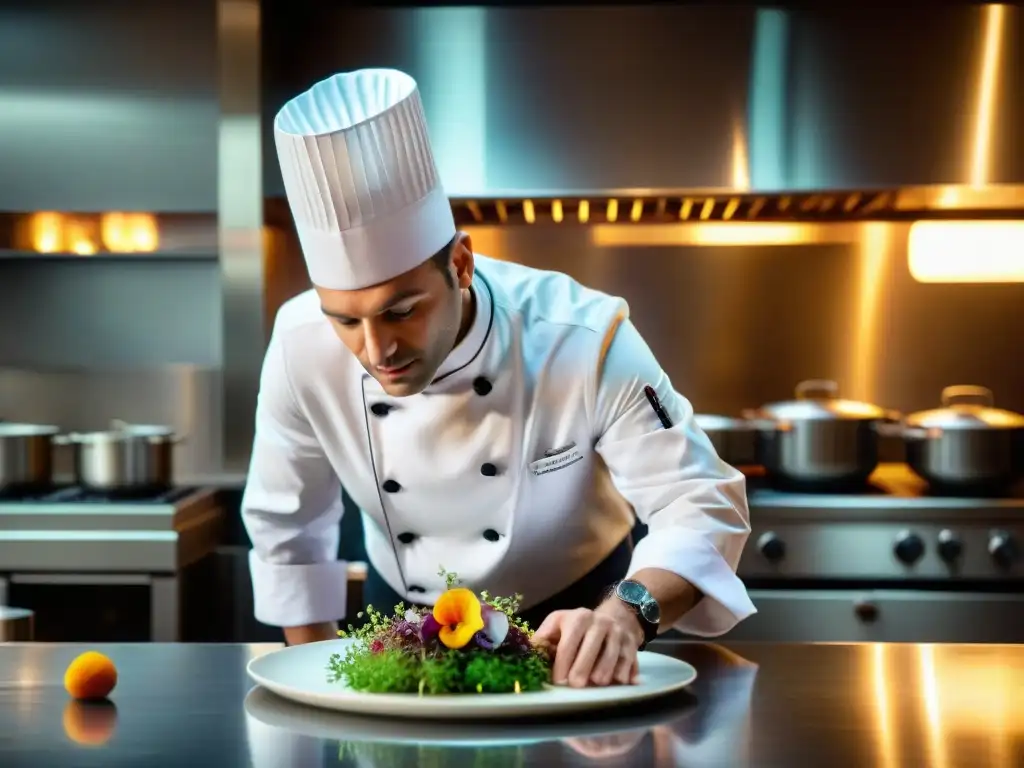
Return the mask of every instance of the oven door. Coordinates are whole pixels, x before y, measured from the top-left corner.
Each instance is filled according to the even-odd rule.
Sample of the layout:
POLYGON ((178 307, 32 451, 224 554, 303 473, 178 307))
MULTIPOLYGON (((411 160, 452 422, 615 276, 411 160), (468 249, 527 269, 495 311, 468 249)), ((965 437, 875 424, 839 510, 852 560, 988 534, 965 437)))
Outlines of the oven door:
POLYGON ((744 621, 722 639, 740 641, 798 642, 1006 643, 1024 643, 1024 595, 1020 594, 882 589, 878 590, 751 590, 750 595, 759 612, 744 621))
POLYGON ((137 576, 75 574, 13 574, 6 578, 5 596, 0 594, 0 602, 32 611, 34 615, 34 640, 41 642, 145 642, 152 638, 151 584, 148 578, 137 576))

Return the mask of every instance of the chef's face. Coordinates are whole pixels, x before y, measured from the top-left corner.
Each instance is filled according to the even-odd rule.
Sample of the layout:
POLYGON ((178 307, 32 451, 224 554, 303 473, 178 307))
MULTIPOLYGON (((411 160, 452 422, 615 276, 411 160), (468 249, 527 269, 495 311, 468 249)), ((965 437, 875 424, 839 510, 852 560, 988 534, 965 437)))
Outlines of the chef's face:
POLYGON ((451 245, 422 265, 385 283, 358 290, 332 290, 316 287, 324 314, 328 317, 341 341, 355 354, 366 371, 377 380, 389 395, 401 397, 419 393, 432 381, 436 372, 459 340, 469 302, 469 290, 473 274, 473 257, 471 239, 464 233, 459 233, 451 245))

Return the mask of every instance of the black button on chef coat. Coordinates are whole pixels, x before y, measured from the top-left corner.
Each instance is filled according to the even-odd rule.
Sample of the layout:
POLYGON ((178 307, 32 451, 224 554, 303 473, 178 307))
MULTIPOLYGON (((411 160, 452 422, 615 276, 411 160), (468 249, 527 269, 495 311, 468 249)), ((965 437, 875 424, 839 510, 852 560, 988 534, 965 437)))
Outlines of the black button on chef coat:
POLYGON ((390 493, 396 493, 401 490, 401 486, 396 480, 388 479, 383 483, 382 487, 385 492, 390 493))
POLYGON ((384 403, 375 403, 369 407, 371 411, 375 416, 382 417, 387 416, 394 406, 384 403))
POLYGON ((416 534, 409 532, 402 532, 397 537, 398 541, 403 544, 410 544, 417 538, 416 534))
POLYGON ((474 391, 481 396, 486 396, 492 389, 492 384, 486 377, 481 376, 476 378, 475 378, 472 384, 474 391))
POLYGON ((483 532, 483 536, 487 541, 494 542, 498 541, 500 538, 500 534, 496 531, 492 529, 488 529, 483 532))
POLYGON ((409 585, 408 590, 413 593, 425 593, 426 589, 420 586, 416 585, 409 585))
POLYGON ((495 477, 498 473, 498 469, 496 465, 492 463, 488 462, 483 464, 480 469, 481 475, 488 477, 495 477))

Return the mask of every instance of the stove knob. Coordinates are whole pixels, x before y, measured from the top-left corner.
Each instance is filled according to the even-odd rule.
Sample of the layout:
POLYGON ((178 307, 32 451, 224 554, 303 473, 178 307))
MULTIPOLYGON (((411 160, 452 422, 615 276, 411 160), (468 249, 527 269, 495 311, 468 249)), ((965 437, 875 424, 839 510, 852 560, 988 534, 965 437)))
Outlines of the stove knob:
POLYGON ((767 532, 758 539, 758 547, 764 557, 771 562, 779 562, 785 555, 785 543, 778 535, 773 532, 767 532))
POLYGON ((948 529, 944 529, 939 533, 937 551, 944 562, 951 563, 959 559, 963 551, 963 544, 960 538, 952 531, 948 529))
POLYGON ((988 550, 991 556, 998 566, 1005 568, 1010 568, 1019 557, 1019 553, 1017 545, 1009 533, 1004 531, 993 531, 989 541, 988 550))
POLYGON ((904 531, 898 536, 894 549, 894 553, 898 560, 907 565, 912 565, 924 555, 925 551, 925 546, 923 541, 920 536, 909 531, 904 531))
POLYGON ((854 612, 857 617, 866 622, 872 622, 877 619, 879 612, 877 605, 869 600, 865 599, 858 599, 854 605, 854 612))

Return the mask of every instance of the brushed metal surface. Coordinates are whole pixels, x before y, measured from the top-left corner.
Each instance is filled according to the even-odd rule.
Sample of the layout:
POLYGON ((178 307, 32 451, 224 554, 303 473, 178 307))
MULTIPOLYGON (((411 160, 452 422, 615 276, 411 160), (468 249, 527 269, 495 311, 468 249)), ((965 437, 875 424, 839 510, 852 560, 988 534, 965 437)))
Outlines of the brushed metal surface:
POLYGON ((188 365, 212 368, 221 366, 223 344, 218 326, 222 312, 222 281, 217 260, 135 260, 127 258, 94 261, 90 258, 53 260, 28 258, 4 259, 0 254, 0 367, 109 369, 152 368, 167 365, 188 365))
MULTIPOLYGON (((965 590, 960 591, 907 589, 760 589, 753 587, 749 593, 759 612, 746 620, 724 638, 724 642, 795 643, 955 643, 997 645, 1020 644, 1024 637, 1018 617, 1024 608, 1024 596, 965 590)), ((899 765, 922 765, 916 762, 899 765)))
POLYGON ((220 106, 218 174, 220 260, 223 298, 222 334, 224 339, 222 407, 223 452, 216 470, 237 470, 245 468, 251 447, 258 382, 265 346, 262 166, 260 110, 260 45, 262 18, 259 0, 217 0, 220 106))
POLYGON ((870 644, 827 645, 734 643, 718 645, 659 642, 651 648, 692 663, 700 675, 687 695, 613 717, 594 717, 583 721, 478 725, 433 723, 427 731, 416 723, 327 714, 283 702, 253 688, 244 671, 247 661, 275 649, 276 645, 134 644, 96 646, 119 666, 119 682, 110 702, 90 706, 70 701, 61 686, 65 668, 86 646, 23 643, 0 646, 0 760, 6 765, 36 764, 41 756, 70 765, 90 759, 108 766, 148 765, 165 766, 212 762, 225 768, 246 767, 357 765, 369 768, 397 765, 454 765, 579 766, 596 764, 622 766, 767 766, 826 765, 836 767, 943 765, 952 768, 1008 768, 1017 764, 1024 748, 1024 649, 1014 646, 900 645, 870 644))
MULTIPOLYGON (((222 374, 219 370, 189 366, 169 366, 140 370, 104 369, 100 370, 0 368, 0 417, 13 421, 54 424, 66 432, 87 432, 107 429, 113 419, 138 424, 166 424, 185 439, 174 448, 174 481, 179 484, 195 483, 197 478, 217 473, 221 463, 222 447, 221 404, 222 374)), ((73 457, 70 448, 58 447, 54 454, 54 472, 58 477, 70 480, 73 475, 73 457)))
POLYGON ((0 187, 0 211, 216 211, 217 155, 216 36, 213 0, 193 0, 145 6, 125 0, 105 0, 101 3, 7 1, 0 6, 0 100, 0 163, 4 182, 0 187))
POLYGON ((65 573, 130 574, 172 573, 191 565, 215 550, 222 541, 226 512, 211 489, 200 489, 176 502, 164 504, 120 502, 113 503, 81 502, 40 503, 0 502, 0 570, 6 573, 35 573, 51 575, 65 573))
MULTIPOLYGON (((923 12, 912 4, 886 8, 884 19, 839 5, 797 8, 634 4, 616 7, 353 8, 306 0, 298 4, 264 0, 266 27, 275 31, 267 46, 264 127, 285 100, 331 72, 365 66, 394 66, 408 70, 420 82, 442 178, 451 195, 486 195, 489 191, 684 188, 769 191, 896 188, 909 185, 1022 183, 1024 170, 1024 13, 1014 5, 948 5, 923 12)), ((283 193, 272 142, 264 140, 265 188, 269 196, 283 193)))

